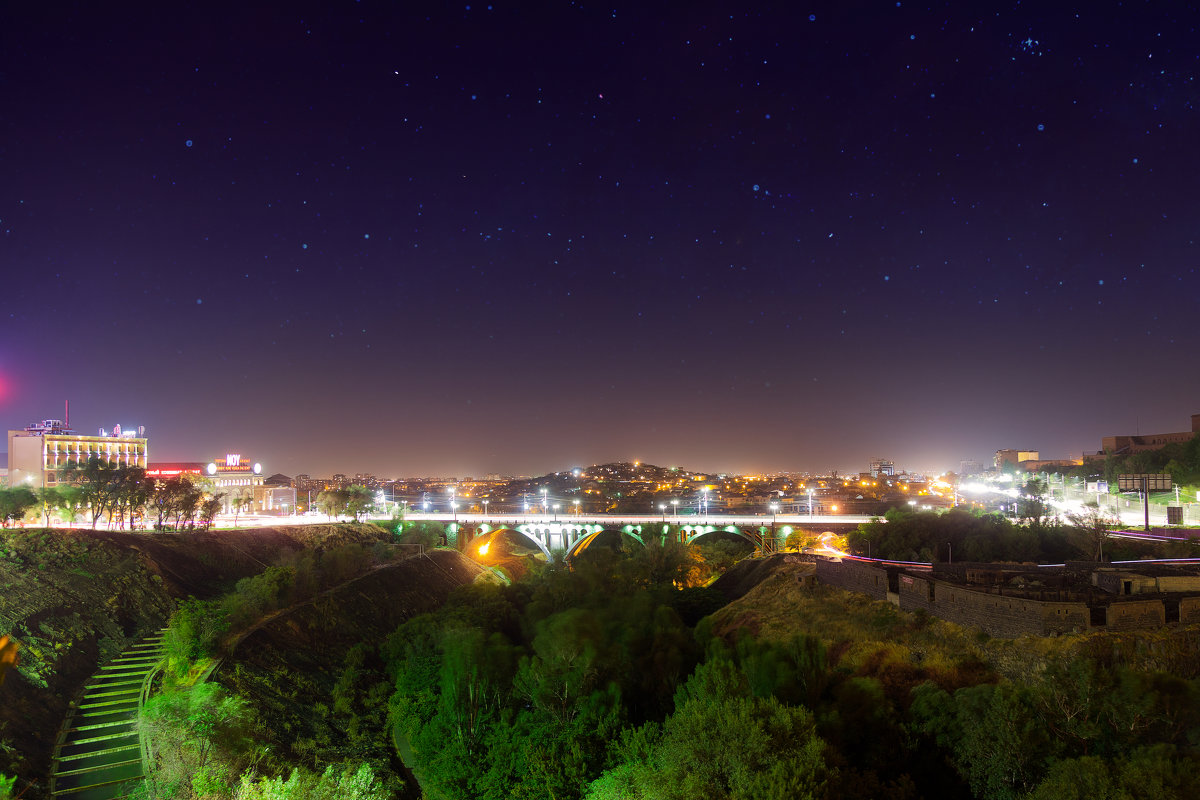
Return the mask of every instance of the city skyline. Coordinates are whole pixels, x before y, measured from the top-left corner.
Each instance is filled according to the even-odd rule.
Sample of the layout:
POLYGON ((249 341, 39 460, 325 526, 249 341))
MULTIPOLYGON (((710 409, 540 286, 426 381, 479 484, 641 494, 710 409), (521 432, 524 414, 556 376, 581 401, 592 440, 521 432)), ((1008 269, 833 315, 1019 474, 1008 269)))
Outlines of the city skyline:
POLYGON ((58 416, 69 399, 75 429, 145 425, 154 460, 184 462, 239 451, 284 474, 535 474, 626 459, 724 472, 860 470, 878 456, 910 469, 940 471, 1014 447, 1059 459, 1097 450, 1104 435, 1186 429, 1200 381, 1189 360, 1200 341, 1192 321, 1197 293, 1195 105, 1195 8, 1094 3, 1085 9, 1001 4, 931 10, 906 3, 736 7, 700 2, 670 16, 639 6, 464 4, 425 9, 366 2, 246 9, 221 4, 126 16, 86 4, 15 9, 0 39, 7 122, 0 137, 0 249, 8 313, 0 318, 0 411, 11 429, 58 416))

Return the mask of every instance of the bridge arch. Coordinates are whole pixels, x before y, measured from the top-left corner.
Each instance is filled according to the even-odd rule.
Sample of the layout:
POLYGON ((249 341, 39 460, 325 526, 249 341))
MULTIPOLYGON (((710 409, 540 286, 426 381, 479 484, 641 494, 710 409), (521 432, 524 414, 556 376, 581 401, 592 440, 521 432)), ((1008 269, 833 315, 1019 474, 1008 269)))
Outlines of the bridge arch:
POLYGON ((591 529, 573 543, 567 554, 568 559, 575 557, 588 549, 598 536, 607 533, 615 534, 622 537, 627 537, 637 541, 640 545, 644 546, 641 530, 636 526, 627 525, 620 528, 605 528, 599 525, 590 526, 591 529))
POLYGON ((500 526, 493 527, 486 524, 479 526, 476 538, 485 537, 494 537, 508 533, 516 534, 535 545, 545 556, 549 559, 549 550, 540 538, 529 529, 534 526, 519 526, 515 528, 500 526))
POLYGON ((697 525, 685 525, 681 530, 681 539, 686 545, 691 545, 704 536, 715 533, 727 533, 735 535, 749 542, 756 547, 761 545, 762 532, 758 529, 752 529, 759 534, 756 538, 748 529, 742 526, 732 525, 697 525))

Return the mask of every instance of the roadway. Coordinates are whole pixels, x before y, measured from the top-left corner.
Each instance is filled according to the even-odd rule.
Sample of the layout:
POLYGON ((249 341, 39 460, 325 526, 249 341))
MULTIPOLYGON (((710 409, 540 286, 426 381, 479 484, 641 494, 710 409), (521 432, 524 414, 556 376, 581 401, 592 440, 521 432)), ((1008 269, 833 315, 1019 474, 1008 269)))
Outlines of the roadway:
POLYGON ((627 514, 538 514, 414 512, 410 510, 405 516, 406 521, 429 521, 480 524, 502 524, 506 526, 528 524, 637 525, 660 523, 675 525, 724 527, 729 525, 738 526, 790 525, 795 526, 850 525, 855 526, 880 518, 867 515, 833 515, 783 514, 741 515, 719 514, 680 515, 672 514, 635 515, 627 514))

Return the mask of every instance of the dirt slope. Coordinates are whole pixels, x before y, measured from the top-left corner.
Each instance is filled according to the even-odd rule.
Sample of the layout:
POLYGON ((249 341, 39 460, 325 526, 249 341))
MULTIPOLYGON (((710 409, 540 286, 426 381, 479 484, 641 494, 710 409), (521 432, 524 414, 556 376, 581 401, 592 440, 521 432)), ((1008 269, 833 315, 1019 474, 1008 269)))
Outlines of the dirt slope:
POLYGON ((279 763, 307 763, 314 767, 343 758, 372 760, 399 775, 404 770, 394 757, 379 709, 365 709, 345 699, 356 692, 346 692, 339 701, 333 688, 340 681, 345 688, 357 683, 357 693, 382 693, 378 699, 385 701, 391 689, 376 655, 368 654, 360 660, 346 658, 350 650, 361 643, 377 646, 405 620, 440 607, 454 589, 479 579, 490 579, 489 571, 455 551, 437 550, 376 570, 273 619, 243 639, 211 678, 250 701, 261 719, 270 720, 271 750, 279 763))

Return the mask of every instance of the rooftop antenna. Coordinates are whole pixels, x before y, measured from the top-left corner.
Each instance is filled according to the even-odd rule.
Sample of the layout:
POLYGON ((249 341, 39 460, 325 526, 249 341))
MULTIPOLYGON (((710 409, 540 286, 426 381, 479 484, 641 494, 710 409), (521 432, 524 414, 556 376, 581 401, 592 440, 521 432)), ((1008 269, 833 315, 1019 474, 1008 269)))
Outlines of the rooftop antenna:
POLYGON ((69 421, 69 399, 65 401, 65 416, 64 427, 68 429, 70 428, 69 421))

